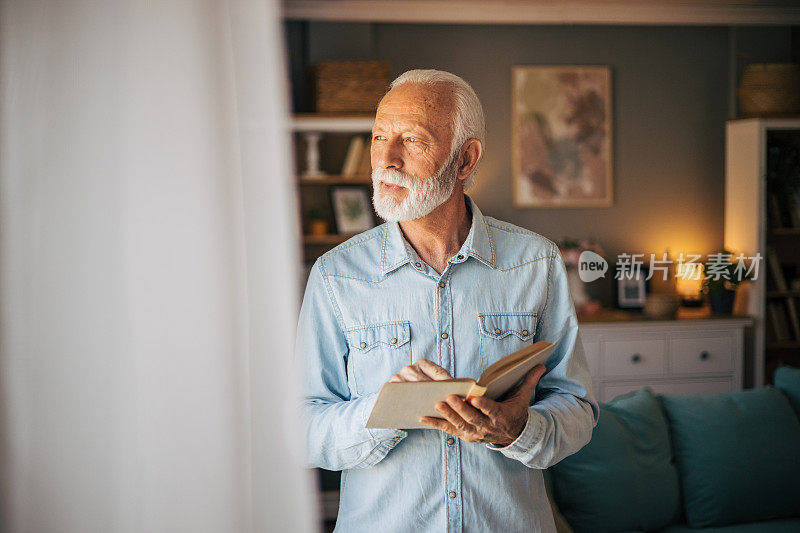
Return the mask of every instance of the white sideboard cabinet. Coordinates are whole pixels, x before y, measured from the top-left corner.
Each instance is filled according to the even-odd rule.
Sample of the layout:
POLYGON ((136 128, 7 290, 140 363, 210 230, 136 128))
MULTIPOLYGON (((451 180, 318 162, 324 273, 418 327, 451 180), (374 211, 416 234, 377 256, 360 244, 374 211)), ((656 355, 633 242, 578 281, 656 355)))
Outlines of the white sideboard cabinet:
POLYGON ((621 313, 579 319, 579 331, 590 368, 597 399, 603 403, 619 395, 649 386, 656 394, 712 394, 742 389, 743 383, 744 332, 753 323, 749 317, 717 317, 697 312, 671 320, 648 320, 635 313, 621 313))

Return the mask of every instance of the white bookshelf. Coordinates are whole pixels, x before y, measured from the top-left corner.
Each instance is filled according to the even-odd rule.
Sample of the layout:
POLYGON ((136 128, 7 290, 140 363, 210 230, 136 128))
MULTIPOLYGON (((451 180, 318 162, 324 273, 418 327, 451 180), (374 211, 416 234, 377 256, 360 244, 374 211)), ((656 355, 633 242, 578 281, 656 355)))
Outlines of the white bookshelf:
MULTIPOLYGON (((747 256, 754 256, 758 253, 765 258, 768 241, 767 206, 767 137, 769 132, 777 130, 797 130, 800 136, 800 118, 772 118, 768 119, 740 119, 727 121, 726 128, 725 212, 724 247, 736 254, 743 253, 747 256)), ((737 311, 754 317, 753 338, 749 350, 750 367, 745 371, 751 373, 753 386, 759 386, 765 383, 765 369, 767 353, 765 312, 767 295, 766 289, 769 265, 762 259, 757 280, 746 285, 746 290, 737 296, 737 311)), ((775 350, 800 348, 800 338, 793 343, 773 343, 775 350)), ((800 247, 800 229, 788 228, 775 234, 785 233, 790 238, 794 232, 800 247)))

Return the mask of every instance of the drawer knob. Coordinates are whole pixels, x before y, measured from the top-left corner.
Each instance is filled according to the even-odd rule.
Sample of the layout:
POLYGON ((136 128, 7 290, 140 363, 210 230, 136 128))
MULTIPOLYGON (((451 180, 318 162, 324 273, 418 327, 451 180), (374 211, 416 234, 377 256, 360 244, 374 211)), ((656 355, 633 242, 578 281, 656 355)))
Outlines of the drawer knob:
POLYGON ((640 354, 637 353, 632 355, 631 360, 633 363, 637 363, 641 361, 641 359, 642 359, 640 354))
POLYGON ((700 354, 700 358, 701 360, 705 360, 709 359, 710 355, 709 352, 704 350, 700 354))

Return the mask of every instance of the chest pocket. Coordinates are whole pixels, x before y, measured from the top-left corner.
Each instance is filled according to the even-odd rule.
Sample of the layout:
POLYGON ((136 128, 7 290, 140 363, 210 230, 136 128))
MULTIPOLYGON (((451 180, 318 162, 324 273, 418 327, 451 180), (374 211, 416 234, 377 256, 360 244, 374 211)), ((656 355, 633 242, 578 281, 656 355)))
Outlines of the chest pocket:
POLYGON ((478 322, 480 342, 481 365, 483 369, 500 359, 532 343, 536 328, 537 315, 532 312, 509 312, 505 313, 482 313, 478 315, 478 322))
POLYGON ((346 330, 350 349, 348 363, 351 387, 359 395, 375 392, 404 366, 410 365, 412 360, 410 322, 406 321, 400 321, 371 325, 359 326, 346 330))

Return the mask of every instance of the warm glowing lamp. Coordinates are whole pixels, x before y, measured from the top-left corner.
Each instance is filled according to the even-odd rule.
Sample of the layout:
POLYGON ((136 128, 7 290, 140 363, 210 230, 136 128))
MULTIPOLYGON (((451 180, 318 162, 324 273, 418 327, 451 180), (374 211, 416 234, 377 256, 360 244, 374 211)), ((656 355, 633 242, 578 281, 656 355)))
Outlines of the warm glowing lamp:
POLYGON ((679 262, 677 266, 676 275, 676 292, 681 296, 683 305, 689 307, 698 307, 702 305, 703 264, 691 262, 687 263, 679 262))

